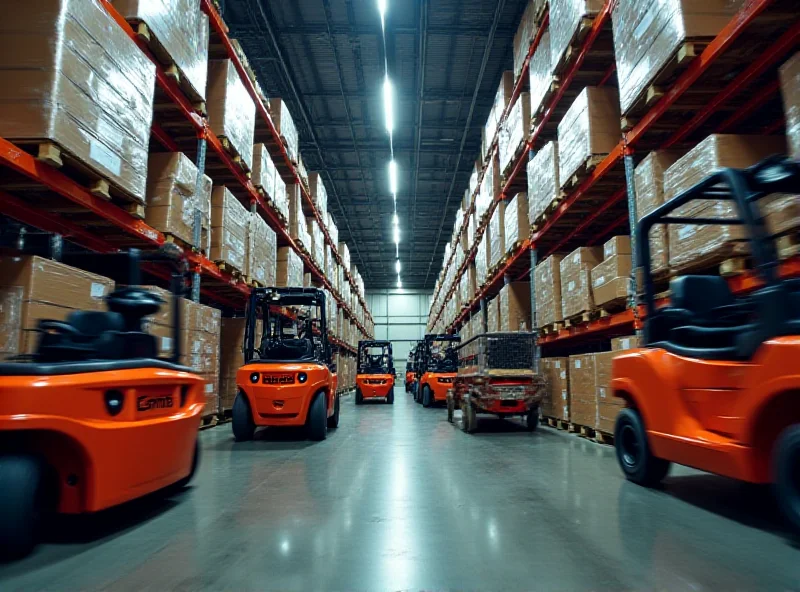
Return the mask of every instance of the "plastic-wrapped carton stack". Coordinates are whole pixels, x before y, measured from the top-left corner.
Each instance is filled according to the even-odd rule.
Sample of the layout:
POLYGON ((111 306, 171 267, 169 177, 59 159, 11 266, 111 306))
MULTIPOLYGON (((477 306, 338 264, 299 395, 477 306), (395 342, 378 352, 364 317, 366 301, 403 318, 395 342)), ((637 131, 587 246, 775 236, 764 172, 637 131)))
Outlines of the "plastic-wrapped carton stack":
MULTIPOLYGON (((338 242, 338 252, 342 262, 343 269, 349 270, 351 265, 351 258, 349 249, 348 245, 344 242, 338 242)), ((344 284, 344 278, 342 282, 344 284)))
POLYGON ((467 238, 470 249, 475 243, 475 239, 477 231, 477 215, 474 210, 469 217, 466 224, 467 228, 467 238))
POLYGON ((561 194, 559 173, 558 146, 556 142, 547 142, 535 155, 529 162, 527 168, 528 186, 529 220, 531 224, 535 224, 547 210, 551 203, 560 198, 561 194))
POLYGON ((317 209, 325 220, 327 212, 327 203, 328 199, 327 192, 323 181, 319 173, 311 173, 309 176, 309 189, 312 200, 317 209))
POLYGON ((479 179, 482 168, 482 162, 477 160, 474 166, 469 180, 469 184, 467 192, 469 197, 467 199, 471 201, 475 193, 479 186, 479 179))
POLYGON ((491 110, 484 129, 485 147, 487 150, 496 136, 501 118, 506 107, 509 103, 513 94, 514 84, 514 75, 513 71, 505 71, 502 75, 499 87, 491 110))
POLYGON ((212 131, 220 138, 226 138, 232 149, 241 159, 247 170, 252 170, 253 158, 253 145, 256 111, 254 102, 248 93, 232 61, 228 60, 210 60, 208 72, 208 95, 207 102, 209 125, 212 131))
POLYGON ((500 179, 499 162, 496 152, 491 158, 486 168, 482 182, 480 187, 480 191, 476 199, 475 211, 476 219, 479 222, 486 213, 492 203, 501 192, 500 179))
POLYGON ((539 43, 533 55, 529 64, 529 72, 530 92, 529 96, 530 110, 530 120, 535 121, 538 114, 544 107, 545 100, 550 94, 552 90, 552 86, 555 80, 553 74, 550 56, 550 35, 549 31, 545 31, 542 35, 539 43))
POLYGON ((339 234, 337 225, 336 225, 332 214, 329 211, 326 216, 326 225, 329 235, 331 239, 331 243, 335 246, 339 243, 339 234))
POLYGON ((786 123, 786 132, 790 155, 795 159, 800 160, 800 53, 797 53, 782 66, 779 70, 786 123))
POLYGON ((498 265, 505 253, 505 219, 506 201, 500 200, 491 217, 489 227, 487 230, 487 234, 489 242, 489 249, 487 253, 488 260, 487 261, 488 268, 491 269, 498 265))
POLYGON ((579 247, 560 262, 560 270, 562 305, 562 311, 565 319, 582 313, 591 311, 594 307, 591 286, 591 271, 602 259, 602 248, 579 247))
POLYGON ((551 417, 566 421, 570 421, 569 380, 569 358, 563 357, 540 358, 540 370, 546 382, 546 392, 542 404, 542 414, 547 417, 551 417))
POLYGON ((586 30, 588 24, 587 19, 591 19, 603 8, 604 0, 550 0, 550 9, 549 18, 551 53, 551 68, 554 73, 559 73, 566 63, 571 62, 570 47, 576 36, 580 36, 581 32, 586 30))
POLYGON ((138 203, 145 203, 148 151, 153 110, 155 67, 98 2, 82 0, 61 0, 42 4, 8 3, 0 27, 0 79, 5 107, 0 115, 0 136, 8 140, 39 140, 54 162, 61 157, 45 143, 50 141, 71 155, 138 203))
POLYGON ((562 188, 571 182, 573 175, 580 174, 589 166, 596 164, 617 146, 621 137, 619 103, 619 97, 616 89, 607 87, 586 87, 576 98, 558 125, 559 175, 562 188))
POLYGON ((499 313, 499 331, 530 331, 532 318, 530 296, 530 284, 526 282, 512 282, 503 286, 498 295, 499 313))
POLYGON ((504 250, 506 254, 512 253, 518 245, 520 243, 528 238, 530 233, 530 226, 528 214, 529 207, 526 193, 518 193, 506 204, 504 215, 504 250))
MULTIPOLYGON (((244 346, 245 324, 245 318, 223 318, 221 324, 221 334, 220 341, 221 345, 220 360, 220 387, 219 391, 220 407, 223 410, 231 409, 237 393, 236 373, 244 365, 244 357, 243 350, 244 346)), ((256 345, 258 345, 260 336, 262 332, 262 322, 259 318, 256 322, 256 345)))
POLYGON ((513 41, 514 80, 516 80, 520 77, 530 46, 537 32, 537 18, 543 11, 547 0, 530 0, 527 5, 522 17, 513 41))
POLYGON ((233 269, 243 273, 246 268, 247 235, 250 213, 225 186, 214 187, 212 194, 211 225, 211 240, 210 259, 216 262, 220 262, 233 269))
POLYGON ((536 266, 535 271, 535 281, 537 316, 537 323, 539 327, 548 326, 563 321, 560 266, 562 259, 562 255, 552 255, 536 266))
POLYGON ((306 251, 311 252, 312 248, 311 238, 309 234, 305 216, 303 212, 302 203, 302 199, 300 191, 300 186, 296 184, 286 185, 289 211, 289 233, 292 238, 299 243, 306 251))
POLYGON ((148 163, 147 204, 145 221, 152 227, 206 253, 209 252, 211 235, 210 230, 211 199, 212 183, 210 178, 205 175, 200 194, 196 194, 198 169, 184 153, 156 153, 149 156, 148 163), (196 219, 200 224, 199 244, 195 244, 194 227, 196 219))
POLYGON ((488 270, 487 259, 486 236, 485 232, 481 239, 480 239, 475 258, 476 276, 477 284, 479 288, 486 282, 488 270))
POLYGON ((276 277, 277 238, 275 232, 258 213, 249 213, 249 220, 247 244, 246 267, 245 274, 249 283, 254 282, 262 286, 269 287, 275 285, 276 277))
POLYGON ((500 303, 500 298, 495 298, 487 301, 487 332, 491 333, 500 331, 500 311, 499 307, 500 303))
POLYGON ((599 307, 624 304, 627 298, 632 268, 631 244, 629 236, 617 236, 606 242, 603 248, 603 261, 590 270, 594 305, 599 307))
POLYGON ((270 111, 273 122, 283 141, 290 159, 294 164, 298 163, 299 158, 298 133, 292 117, 284 101, 279 98, 274 98, 270 100, 270 111))
MULTIPOLYGON (((723 168, 746 168, 773 154, 785 152, 785 138, 769 136, 744 136, 715 134, 706 138, 670 167, 664 174, 664 187, 665 201, 670 199, 723 168)), ((747 250, 743 228, 735 225, 691 225, 673 224, 668 227, 670 265, 678 271, 714 263, 725 258, 745 254, 747 250)), ((736 216, 733 202, 724 200, 695 200, 676 210, 673 215, 681 217, 727 218, 736 216)))
POLYGON ((582 354, 569 356, 569 390, 570 406, 569 413, 571 422, 581 426, 594 427, 597 422, 598 409, 595 370, 595 354, 582 354))
POLYGON ((276 285, 280 287, 303 287, 303 263, 299 255, 289 246, 280 247, 277 251, 276 285))
POLYGON ((530 95, 522 92, 511 109, 504 123, 502 124, 498 138, 499 162, 499 170, 506 174, 514 161, 514 156, 519 153, 530 132, 530 95))

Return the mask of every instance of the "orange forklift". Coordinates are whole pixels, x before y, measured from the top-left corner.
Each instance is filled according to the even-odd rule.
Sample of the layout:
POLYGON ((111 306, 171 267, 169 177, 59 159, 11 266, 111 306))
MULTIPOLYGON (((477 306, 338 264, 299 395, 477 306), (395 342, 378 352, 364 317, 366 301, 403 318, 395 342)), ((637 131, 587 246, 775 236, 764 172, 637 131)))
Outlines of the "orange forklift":
POLYGON ((355 404, 360 406, 365 399, 382 398, 389 404, 394 404, 394 387, 396 374, 393 363, 392 346, 391 342, 379 340, 359 341, 358 347, 355 404))
POLYGON ((327 327, 325 296, 323 290, 312 288, 254 288, 251 293, 247 309, 244 345, 244 364, 237 373, 238 392, 232 410, 232 429, 236 441, 252 440, 257 426, 304 426, 309 439, 319 441, 326 439, 328 429, 338 427, 340 403, 336 390, 336 368, 333 362, 327 327), (299 309, 297 316, 286 316, 282 310, 287 307, 299 309), (256 334, 258 318, 262 320, 260 336, 256 334))
POLYGON ((420 343, 418 350, 417 387, 415 393, 415 400, 426 408, 446 402, 448 390, 453 386, 458 367, 458 353, 457 348, 461 338, 457 335, 429 334, 420 343))
POLYGON ((406 368, 404 384, 406 393, 411 393, 415 379, 415 370, 414 366, 415 362, 416 354, 418 347, 418 342, 410 351, 406 363, 406 368))
POLYGON ((87 265, 106 265, 127 273, 126 284, 105 297, 108 311, 73 311, 64 321, 40 320, 37 327, 38 340, 35 352, 0 364, 0 555, 19 556, 28 553, 36 543, 42 521, 51 513, 74 514, 96 512, 168 487, 184 487, 194 475, 199 459, 198 433, 204 402, 204 379, 180 364, 181 297, 185 287, 185 264, 180 250, 167 248, 148 255, 133 249, 125 253, 80 255, 87 265), (159 358, 156 338, 144 331, 143 319, 158 312, 164 301, 156 294, 140 287, 140 264, 180 266, 172 274, 173 355, 168 359, 159 358))
POLYGON ((612 390, 627 403, 615 422, 615 443, 618 462, 627 479, 640 485, 653 486, 666 476, 672 462, 752 483, 772 484, 778 504, 794 528, 800 529, 800 374, 797 361, 800 356, 800 280, 782 278, 775 243, 766 230, 763 204, 781 194, 800 194, 800 164, 775 157, 747 170, 722 170, 642 218, 637 229, 637 250, 642 271, 646 314, 642 347, 613 359, 612 390), (658 307, 655 300, 648 236, 653 225, 740 225, 749 245, 756 287, 747 293, 734 294, 724 278, 714 275, 687 275, 671 280, 669 305, 658 307), (694 199, 730 201, 732 218, 685 218, 674 212, 694 199))

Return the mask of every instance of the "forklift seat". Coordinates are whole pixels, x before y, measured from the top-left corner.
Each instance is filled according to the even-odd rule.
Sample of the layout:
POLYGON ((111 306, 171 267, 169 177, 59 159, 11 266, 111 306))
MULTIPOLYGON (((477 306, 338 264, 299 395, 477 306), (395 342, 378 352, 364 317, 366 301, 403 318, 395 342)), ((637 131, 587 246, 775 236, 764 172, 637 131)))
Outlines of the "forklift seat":
POLYGON ((314 345, 311 339, 289 339, 265 344, 264 353, 264 358, 271 360, 299 361, 314 360, 314 345))
POLYGON ((125 325, 122 315, 112 312, 88 311, 75 311, 69 314, 66 321, 43 320, 39 321, 38 330, 40 334, 36 355, 39 360, 48 362, 61 361, 76 361, 96 359, 120 359, 124 352, 124 342, 121 338, 125 325))

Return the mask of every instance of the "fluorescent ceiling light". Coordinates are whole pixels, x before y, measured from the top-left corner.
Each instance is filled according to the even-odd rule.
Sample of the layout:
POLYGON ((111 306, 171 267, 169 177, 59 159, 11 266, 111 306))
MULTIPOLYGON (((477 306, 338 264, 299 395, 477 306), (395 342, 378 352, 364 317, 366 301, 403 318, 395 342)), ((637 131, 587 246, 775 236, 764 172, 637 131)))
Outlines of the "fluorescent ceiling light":
POLYGON ((397 213, 394 213, 393 216, 392 221, 394 226, 399 226, 399 219, 397 213))
POLYGON ((378 0, 378 7, 381 18, 382 28, 384 28, 385 20, 385 15, 387 11, 387 4, 388 4, 387 0, 378 0))
POLYGON ((400 274, 401 270, 401 263, 399 259, 397 259, 395 265, 395 269, 397 274, 400 274))
POLYGON ((402 288, 402 282, 400 278, 401 277, 398 277, 397 284, 397 288, 402 288))
POLYGON ((393 236, 394 243, 399 246, 400 238, 400 234, 399 229, 398 227, 394 227, 393 236))
POLYGON ((389 175, 390 191, 393 195, 397 193, 397 187, 398 183, 397 174, 397 165, 395 161, 391 160, 389 164, 389 175))
POLYGON ((387 73, 384 80, 383 93, 386 127, 389 134, 393 134, 394 124, 393 93, 392 85, 387 73))

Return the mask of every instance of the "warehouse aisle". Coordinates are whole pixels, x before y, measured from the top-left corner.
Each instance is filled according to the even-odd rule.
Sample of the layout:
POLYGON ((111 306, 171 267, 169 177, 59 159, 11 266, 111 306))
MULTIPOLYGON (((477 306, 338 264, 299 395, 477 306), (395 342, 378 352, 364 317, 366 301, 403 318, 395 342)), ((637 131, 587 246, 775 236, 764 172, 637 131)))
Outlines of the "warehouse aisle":
POLYGON ((666 491, 647 491, 622 481, 611 449, 548 428, 529 435, 508 422, 485 420, 482 433, 469 437, 446 422, 444 409, 425 410, 398 389, 394 407, 376 403, 355 408, 352 397, 344 399, 341 427, 320 444, 310 444, 284 432, 246 444, 234 444, 228 425, 201 433, 205 459, 193 488, 173 500, 141 502, 91 521, 66 522, 27 560, 0 567, 0 589, 262 589, 307 590, 469 589, 492 590, 545 589, 793 589, 800 580, 799 552, 777 531, 779 522, 766 510, 770 500, 732 482, 683 469, 667 481, 666 491))

